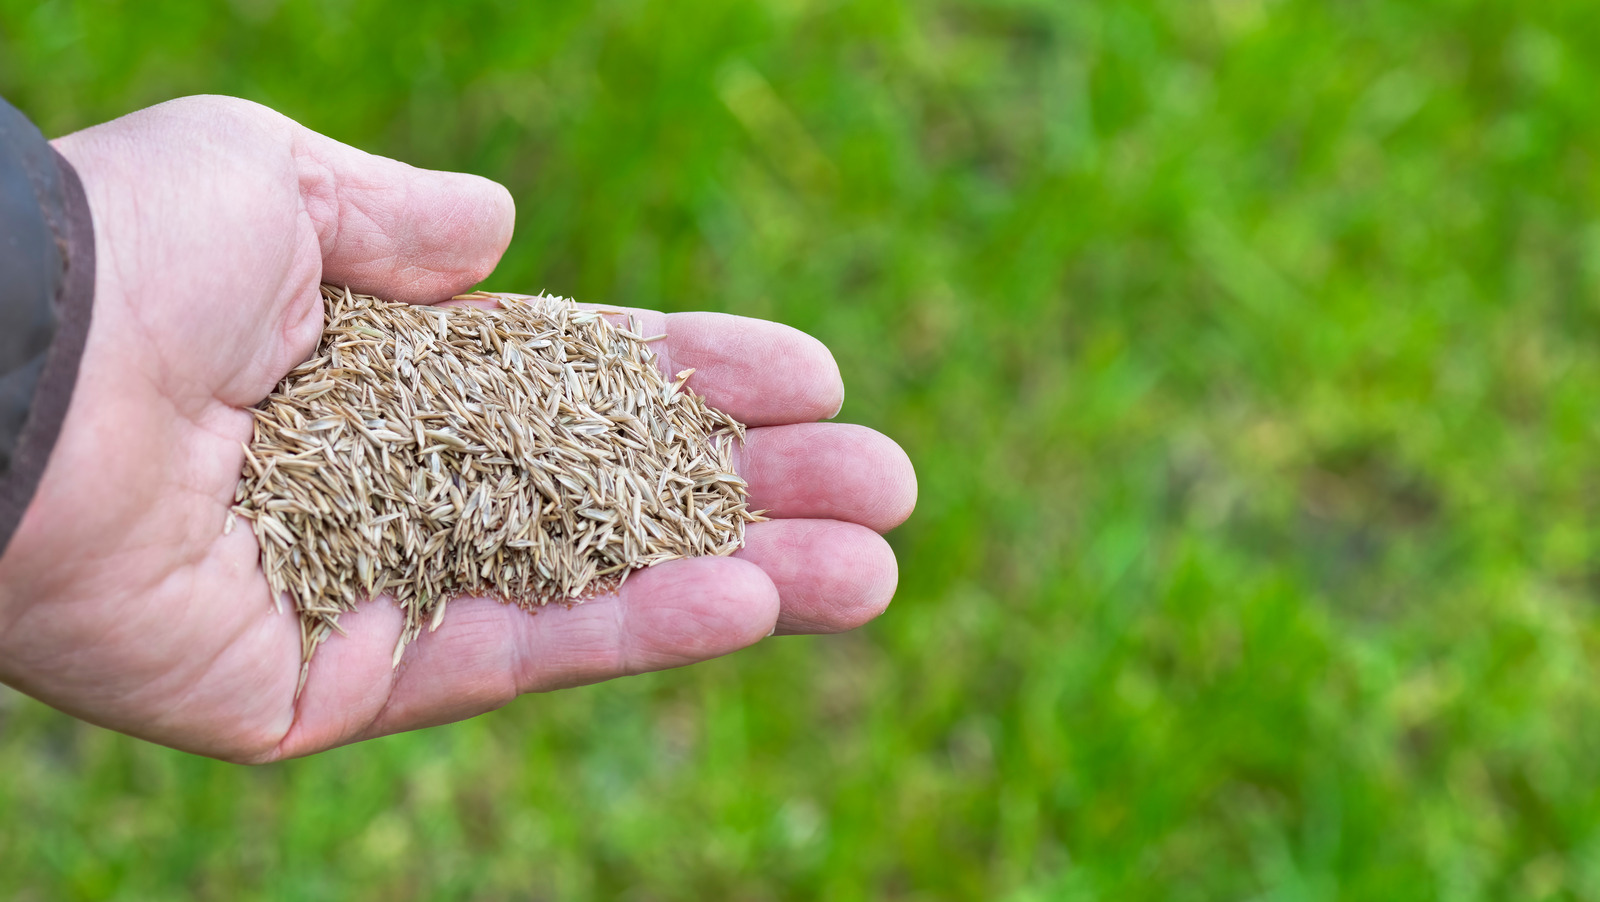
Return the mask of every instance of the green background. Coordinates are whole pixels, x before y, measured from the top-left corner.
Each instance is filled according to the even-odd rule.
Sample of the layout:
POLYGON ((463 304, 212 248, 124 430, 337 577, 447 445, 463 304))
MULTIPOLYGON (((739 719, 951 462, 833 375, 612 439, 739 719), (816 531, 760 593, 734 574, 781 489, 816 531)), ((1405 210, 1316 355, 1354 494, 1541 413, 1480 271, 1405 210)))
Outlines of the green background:
POLYGON ((849 636, 775 639, 709 665, 523 700, 478 720, 254 770, 210 762, 81 725, 15 694, 0 695, 0 897, 11 899, 941 899, 1050 900, 1600 899, 1600 684, 1596 671, 1600 475, 1600 18, 1590 2, 1250 0, 459 2, 46 3, 0 0, 0 91, 55 135, 187 92, 235 93, 269 104, 330 136, 421 165, 471 170, 504 181, 519 201, 518 236, 488 287, 670 309, 717 309, 776 319, 816 334, 837 352, 850 392, 841 418, 883 430, 907 447, 922 480, 918 513, 891 537, 903 569, 897 602, 881 620, 849 636))

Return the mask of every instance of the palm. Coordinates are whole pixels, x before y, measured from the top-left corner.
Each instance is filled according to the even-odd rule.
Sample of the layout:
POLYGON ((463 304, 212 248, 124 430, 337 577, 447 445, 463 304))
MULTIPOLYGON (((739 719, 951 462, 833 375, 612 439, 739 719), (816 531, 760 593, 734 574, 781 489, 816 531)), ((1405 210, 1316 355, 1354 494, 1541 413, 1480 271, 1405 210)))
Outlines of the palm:
POLYGON ((419 171, 351 151, 241 101, 193 100, 166 105, 63 140, 61 150, 80 170, 94 210, 100 259, 95 317, 72 408, 40 492, 0 566, 6 617, 0 624, 0 677, 60 707, 99 723, 180 747, 242 760, 264 760, 476 714, 524 693, 696 661, 750 644, 771 632, 849 629, 880 611, 893 591, 895 561, 875 532, 903 520, 915 495, 909 466, 893 443, 859 427, 805 424, 833 413, 841 393, 833 361, 816 341, 774 324, 708 314, 642 314, 665 334, 664 366, 697 369, 693 387, 754 428, 740 461, 756 502, 780 519, 753 526, 739 558, 673 562, 636 575, 619 595, 532 615, 485 599, 460 600, 439 630, 410 647, 398 670, 389 665, 402 617, 382 598, 341 620, 350 637, 333 639, 318 653, 298 702, 299 632, 293 613, 274 611, 249 530, 222 533, 255 403, 313 347, 322 321, 316 286, 324 279, 411 301, 431 301, 467 289, 488 273, 510 236, 509 198, 483 180, 419 171))

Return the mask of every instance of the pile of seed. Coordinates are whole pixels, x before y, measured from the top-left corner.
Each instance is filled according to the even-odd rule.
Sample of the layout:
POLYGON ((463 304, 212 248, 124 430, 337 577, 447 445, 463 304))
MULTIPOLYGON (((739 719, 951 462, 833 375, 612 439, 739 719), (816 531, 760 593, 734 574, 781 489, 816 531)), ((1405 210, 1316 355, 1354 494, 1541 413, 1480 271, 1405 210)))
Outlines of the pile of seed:
POLYGON ((389 302, 324 286, 325 328, 313 358, 291 371, 257 410, 233 513, 252 521, 264 570, 276 598, 286 594, 301 616, 304 661, 338 625, 338 615, 377 594, 390 593, 407 616, 395 658, 426 624, 436 629, 454 595, 490 596, 527 607, 574 601, 617 588, 632 570, 683 557, 731 553, 742 546, 745 523, 760 519, 747 508, 746 484, 732 471, 732 442, 743 439, 743 427, 684 388, 692 369, 669 381, 659 370, 648 338, 560 298, 481 294, 466 296, 477 306, 426 307, 389 302))

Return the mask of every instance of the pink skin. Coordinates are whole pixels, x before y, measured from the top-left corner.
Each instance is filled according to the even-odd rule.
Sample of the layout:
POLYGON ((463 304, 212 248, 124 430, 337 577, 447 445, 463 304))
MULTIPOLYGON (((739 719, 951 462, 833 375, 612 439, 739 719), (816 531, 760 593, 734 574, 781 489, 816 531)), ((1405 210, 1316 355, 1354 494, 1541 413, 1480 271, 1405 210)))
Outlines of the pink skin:
POLYGON ((836 364, 820 342, 782 325, 725 315, 640 313, 649 332, 666 333, 663 367, 697 369, 691 386, 753 428, 738 464, 751 483, 754 504, 776 518, 748 530, 748 547, 735 557, 673 562, 636 574, 618 594, 531 614, 485 599, 456 599, 441 627, 409 648, 397 670, 390 661, 402 619, 391 601, 379 598, 342 620, 349 638, 333 637, 319 650, 298 703, 299 641, 293 613, 275 612, 249 529, 221 533, 250 430, 249 408, 314 347, 321 323, 320 281, 419 303, 435 302, 472 287, 491 272, 511 237, 515 209, 505 189, 478 177, 420 170, 341 145, 254 103, 215 97, 177 100, 59 139, 56 147, 77 167, 94 212, 98 259, 95 317, 71 410, 39 492, 0 564, 0 680, 83 719, 166 745, 236 761, 264 762, 480 714, 526 694, 702 661, 745 647, 774 632, 813 633, 852 629, 884 611, 896 586, 896 561, 880 534, 906 519, 915 503, 915 477, 904 452, 883 436, 858 426, 813 423, 836 412, 844 395, 836 364))

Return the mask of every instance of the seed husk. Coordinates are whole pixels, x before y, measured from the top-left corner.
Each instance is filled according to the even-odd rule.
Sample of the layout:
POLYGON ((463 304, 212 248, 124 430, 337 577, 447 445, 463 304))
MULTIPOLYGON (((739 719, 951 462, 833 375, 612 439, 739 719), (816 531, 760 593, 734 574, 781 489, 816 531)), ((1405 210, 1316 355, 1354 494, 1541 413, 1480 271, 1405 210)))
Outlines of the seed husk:
POLYGON ((261 565, 278 604, 285 598, 300 615, 304 663, 338 626, 338 617, 374 595, 391 594, 406 616, 394 659, 426 628, 437 629, 452 597, 485 595, 531 610, 552 603, 576 603, 619 588, 633 570, 678 558, 731 553, 742 546, 745 524, 763 519, 748 508, 748 488, 732 467, 733 443, 743 441, 744 427, 688 389, 692 370, 664 376, 649 345, 660 340, 558 297, 473 293, 464 306, 428 307, 391 302, 324 284, 324 331, 311 359, 292 370, 257 408, 228 525, 237 517, 250 521, 261 550, 261 565))

